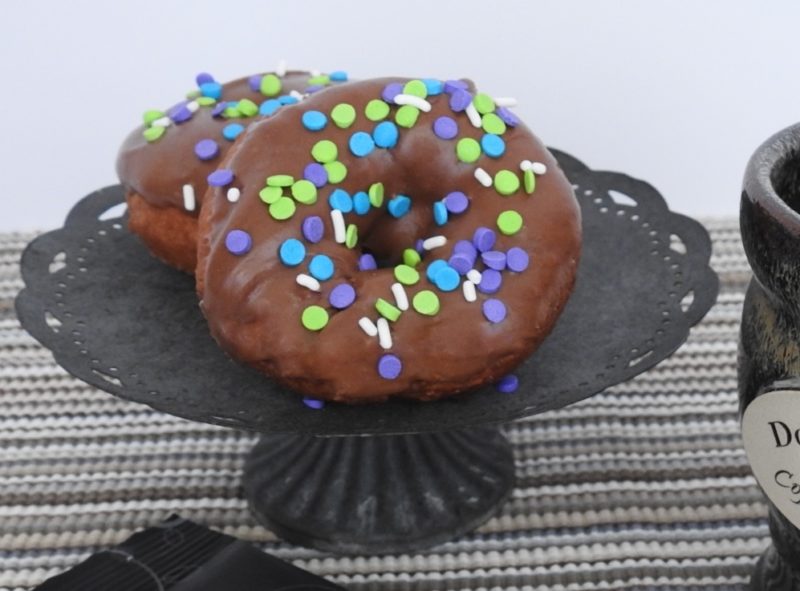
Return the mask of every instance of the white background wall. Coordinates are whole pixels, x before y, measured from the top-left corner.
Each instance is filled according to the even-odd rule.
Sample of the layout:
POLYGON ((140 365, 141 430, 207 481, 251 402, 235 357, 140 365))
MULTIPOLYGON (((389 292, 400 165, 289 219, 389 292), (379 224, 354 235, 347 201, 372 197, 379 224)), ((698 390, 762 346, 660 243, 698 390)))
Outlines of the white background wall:
POLYGON ((443 78, 469 76, 491 94, 515 96, 521 101, 517 111, 546 143, 573 153, 594 168, 623 171, 653 183, 676 210, 694 215, 736 215, 742 171, 751 152, 770 134, 800 119, 800 71, 797 47, 798 2, 584 0, 496 2, 483 0, 317 1, 250 2, 141 0, 52 2, 3 1, 0 5, 0 160, 0 231, 59 226, 71 204, 92 189, 115 182, 114 163, 118 145, 148 107, 168 107, 192 87, 195 72, 206 69, 222 80, 274 68, 281 57, 297 68, 345 69, 355 78, 394 74, 443 78))

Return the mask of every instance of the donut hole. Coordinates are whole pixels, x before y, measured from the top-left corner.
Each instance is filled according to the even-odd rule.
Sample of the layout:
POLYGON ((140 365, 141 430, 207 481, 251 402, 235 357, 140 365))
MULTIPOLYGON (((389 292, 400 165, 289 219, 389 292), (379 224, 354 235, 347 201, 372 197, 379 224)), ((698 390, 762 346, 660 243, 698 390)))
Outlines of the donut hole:
MULTIPOLYGON (((423 207, 416 208, 412 205, 411 211, 400 219, 396 218, 387 212, 375 219, 369 227, 364 229, 364 233, 359 242, 362 251, 374 256, 379 268, 389 268, 401 263, 403 254, 406 249, 413 248, 418 240, 427 238, 437 233, 433 226, 432 214, 423 207)), ((420 205, 415 199, 414 205, 420 205)))

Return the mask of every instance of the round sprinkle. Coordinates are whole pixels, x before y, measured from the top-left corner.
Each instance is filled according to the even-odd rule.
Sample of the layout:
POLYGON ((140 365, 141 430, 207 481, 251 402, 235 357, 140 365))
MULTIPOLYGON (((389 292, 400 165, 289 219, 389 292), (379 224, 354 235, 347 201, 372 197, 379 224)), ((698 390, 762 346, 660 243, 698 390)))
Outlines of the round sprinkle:
POLYGON ((273 187, 267 186, 259 191, 259 196, 262 201, 267 204, 272 204, 283 196, 283 191, 281 187, 273 187))
POLYGON ((308 216, 303 220, 302 227, 302 232, 305 239, 312 243, 318 243, 324 236, 324 224, 320 216, 308 216))
POLYGON ((252 238, 246 231, 235 229, 227 233, 225 240, 225 245, 228 251, 232 254, 239 256, 243 255, 250 251, 252 244, 252 238))
POLYGON ((397 378, 402 371, 402 362, 397 356, 390 354, 383 354, 378 362, 378 372, 381 377, 388 380, 393 380, 397 378))
POLYGON ((506 318, 507 312, 505 304, 500 300, 493 298, 491 298, 484 301, 482 305, 482 311, 487 320, 492 323, 497 323, 501 322, 506 318))
POLYGON ((460 240, 455 243, 453 250, 453 253, 463 253, 467 255, 474 261, 478 254, 478 250, 472 242, 468 240, 460 240))
POLYGON ((261 87, 261 75, 257 74, 254 74, 248 78, 246 83, 250 85, 250 89, 254 92, 258 92, 261 87))
POLYGON ((224 138, 230 141, 234 141, 244 130, 244 126, 238 123, 230 123, 223 128, 222 133, 224 138))
POLYGON ((228 169, 218 169, 210 174, 207 179, 209 185, 219 187, 225 186, 229 184, 233 181, 234 175, 232 171, 228 169))
POLYGON ((448 266, 446 261, 440 259, 436 259, 429 264, 426 270, 426 276, 428 280, 435 283, 436 275, 448 266))
POLYGON ((371 153, 374 149, 376 144, 371 135, 360 130, 352 135, 349 140, 349 147, 351 152, 358 157, 364 157, 371 153))
POLYGON ((384 185, 380 182, 376 182, 371 185, 368 190, 368 194, 370 202, 374 207, 379 208, 383 205, 384 197, 384 185))
POLYGON ((331 118, 338 127, 343 128, 348 128, 354 123, 356 116, 355 108, 351 104, 345 103, 339 103, 331 110, 331 118))
POLYGON ((521 122, 516 115, 506 107, 498 107, 495 113, 505 124, 511 127, 515 127, 521 122))
POLYGON ((332 210, 333 209, 337 209, 344 213, 350 213, 353 209, 353 200, 347 191, 337 188, 329 195, 328 202, 332 210))
POLYGON ((456 153, 458 158, 461 162, 470 163, 477 161, 481 154, 481 148, 479 143, 473 138, 461 138, 456 145, 456 153))
POLYGON ((402 94, 420 97, 421 98, 426 98, 428 93, 427 91, 427 87, 422 80, 411 80, 404 85, 402 94))
POLYGON ((303 175, 305 179, 311 182, 315 187, 320 188, 324 186, 328 181, 328 175, 323 165, 316 162, 308 164, 305 168, 303 175))
POLYGON ((428 96, 436 96, 442 93, 444 85, 442 81, 434 79, 422 79, 423 83, 425 84, 428 96))
POLYGON ((450 96, 449 104, 451 109, 456 112, 463 112, 472 101, 472 95, 464 89, 456 89, 450 96))
POLYGON ((371 121, 380 121, 386 118, 390 111, 390 106, 385 102, 379 99, 373 99, 366 104, 365 111, 365 116, 371 121))
POLYGON ((399 318, 401 314, 401 310, 389 302, 382 298, 378 298, 375 304, 376 309, 383 317, 392 322, 396 322, 399 318))
POLYGON ((513 374, 508 374, 499 380, 495 385, 496 391, 503 393, 512 393, 516 392, 519 386, 519 380, 517 376, 513 374))
POLYGON ((214 82, 214 79, 212 75, 206 72, 201 72, 196 75, 195 81, 198 86, 199 86, 205 83, 214 82))
POLYGON ((438 201, 433 204, 433 215, 435 223, 439 226, 442 226, 446 224, 448 220, 448 210, 443 201, 438 201))
POLYGON ((506 125, 500 117, 493 113, 489 113, 482 116, 482 127, 484 131, 491 134, 502 135, 506 130, 506 125))
POLYGON ((272 175, 266 178, 266 182, 267 186, 276 187, 287 187, 291 186, 294 182, 294 178, 290 175, 272 175))
POLYGON ((369 197, 366 191, 358 191, 353 197, 353 208, 354 212, 358 215, 364 215, 370 211, 371 205, 369 197))
POLYGON ((483 252, 490 250, 494 245, 496 240, 496 236, 495 232, 488 228, 484 227, 479 227, 475 232, 473 236, 473 244, 478 251, 483 252))
POLYGON ((360 255, 358 262, 358 267, 360 271, 368 271, 377 269, 377 263, 373 255, 367 253, 360 255))
POLYGON ((536 179, 533 171, 529 169, 523 172, 523 182, 526 193, 530 194, 534 192, 536 184, 536 179))
POLYGON ((259 90, 264 96, 275 96, 279 94, 282 86, 280 79, 274 74, 267 74, 261 78, 259 90))
POLYGON ((269 116, 274 114, 282 105, 281 101, 274 99, 269 99, 261 103, 259 107, 259 114, 263 116, 269 116))
POLYGON ((509 270, 516 272, 521 272, 527 269, 529 262, 529 256, 526 251, 519 247, 511 247, 506 254, 506 263, 509 270))
POLYGON ((143 135, 148 142, 153 142, 159 139, 165 132, 166 128, 159 126, 155 126, 147 128, 143 131, 143 135))
POLYGON ((338 155, 338 150, 335 144, 329 140, 322 140, 315 143, 311 152, 313 158, 318 162, 323 164, 332 162, 336 160, 338 155))
POLYGON ((294 96, 290 95, 282 95, 276 100, 282 105, 295 104, 299 102, 298 98, 294 96))
POLYGON ((356 295, 355 289, 349 283, 342 283, 333 288, 329 295, 329 302, 331 306, 337 309, 344 309, 350 306, 355 301, 356 295))
POLYGON ((481 139, 481 147, 484 153, 493 158, 498 158, 504 154, 505 150, 505 142, 500 136, 492 134, 485 134, 481 139))
POLYGON ((399 195, 389 201, 387 207, 388 210, 391 215, 396 218, 401 218, 409 212, 411 206, 411 202, 410 198, 404 195, 399 195))
POLYGON ((505 196, 515 193, 520 187, 520 181, 518 175, 514 172, 504 169, 497 172, 494 178, 494 186, 498 193, 505 196))
POLYGON ((414 285, 420 280, 419 272, 411 266, 406 264, 396 265, 394 269, 395 278, 401 283, 405 285, 414 285))
POLYGON ((455 290, 460 285, 460 277, 458 272, 453 268, 446 264, 442 269, 437 272, 435 277, 434 282, 439 289, 447 292, 455 290))
POLYGON ((343 82, 348 80, 348 75, 346 71, 341 70, 337 70, 330 73, 328 78, 332 81, 339 82, 343 82))
POLYGON ((269 212, 272 217, 277 220, 285 220, 290 218, 294 215, 296 208, 295 202, 290 197, 281 197, 269 206, 269 212))
POLYGON ((329 183, 337 184, 343 181, 347 175, 347 167, 342 163, 338 161, 334 161, 323 164, 328 176, 329 183))
POLYGON ((201 96, 196 99, 197 104, 200 106, 207 107, 216 104, 216 100, 210 97, 205 97, 201 96))
POLYGON ((464 275, 472 269, 475 261, 475 257, 470 257, 467 253, 461 252, 456 252, 448 259, 448 264, 457 271, 460 275, 464 275))
POLYGON ((302 314, 301 319, 302 325, 307 329, 311 331, 318 331, 323 329, 327 324, 329 320, 329 314, 325 309, 317 305, 312 305, 305 308, 302 314))
POLYGON ((490 96, 485 93, 479 93, 474 96, 473 103, 477 111, 481 114, 485 114, 492 113, 495 109, 495 102, 490 96))
POLYGON ((302 400, 304 405, 314 410, 318 410, 322 409, 325 405, 324 401, 314 398, 308 397, 304 397, 302 400))
POLYGON ((194 151, 197 157, 201 160, 205 161, 210 160, 217 156, 219 152, 219 146, 213 139, 202 139, 195 144, 194 151))
POLYGON ((319 131, 325 128, 327 124, 327 117, 322 112, 313 110, 303 113, 302 118, 302 123, 305 128, 310 131, 319 131))
POLYGON ((421 261, 421 257, 419 253, 414 249, 408 248, 403 251, 402 258, 404 264, 413 268, 417 266, 421 261))
POLYGON ((499 290, 502 284, 502 276, 500 272, 492 269, 485 269, 481 275, 481 280, 478 286, 478 290, 487 294, 494 294, 499 290))
POLYGON ((378 124, 373 131, 373 138, 375 145, 381 148, 392 148, 396 146, 399 138, 399 131, 396 125, 389 121, 385 121, 378 124))
POLYGON ((151 109, 144 112, 143 117, 143 121, 146 126, 148 126, 157 120, 165 116, 165 113, 159 110, 151 109))
POLYGON ((398 82, 394 82, 387 85, 382 91, 381 96, 383 100, 389 103, 393 103, 394 99, 397 95, 402 93, 403 89, 403 84, 398 82))
POLYGON ((419 109, 410 105, 404 105, 399 108, 395 114, 395 120, 398 125, 405 128, 410 128, 415 125, 419 114, 419 109))
POLYGON ((458 127, 457 123, 453 118, 446 116, 440 116, 433 122, 433 131, 438 138, 447 140, 455 138, 458 134, 458 127))
POLYGON ((210 97, 219 100, 222 95, 222 85, 216 82, 208 81, 210 82, 205 82, 199 85, 200 93, 201 91, 202 96, 210 97))
POLYGON ((499 215, 497 219, 497 225, 501 232, 506 235, 514 235, 522 228, 523 222, 522 216, 517 212, 513 210, 506 210, 499 215))
POLYGON ((293 238, 291 238, 284 241, 279 248, 279 256, 283 264, 287 266, 292 267, 299 265, 305 259, 306 250, 302 242, 293 238))
POLYGON ((501 251, 493 250, 482 253, 481 258, 483 262, 488 268, 500 271, 505 270, 507 262, 506 259, 506 254, 501 251))
POLYGON ((317 199, 317 190, 313 183, 307 180, 302 179, 295 182, 291 187, 292 196, 300 203, 308 205, 316 203, 317 199))
POLYGON ((238 101, 237 107, 241 114, 246 117, 252 117, 258 113, 258 106, 252 101, 246 98, 245 98, 238 101))
POLYGON ((312 258, 309 264, 309 273, 315 278, 321 281, 325 281, 329 279, 333 276, 335 267, 333 261, 327 255, 319 254, 312 258))
POLYGON ((345 244, 347 248, 353 249, 357 245, 358 239, 358 227, 354 224, 349 224, 346 231, 345 244))
POLYGON ((438 296, 433 291, 427 290, 423 290, 414 295, 412 302, 412 307, 419 313, 428 316, 434 316, 440 311, 440 302, 438 296))
POLYGON ((448 212, 456 214, 463 213, 468 208, 469 200, 467 196, 462 191, 455 191, 448 194, 444 197, 443 202, 448 212))

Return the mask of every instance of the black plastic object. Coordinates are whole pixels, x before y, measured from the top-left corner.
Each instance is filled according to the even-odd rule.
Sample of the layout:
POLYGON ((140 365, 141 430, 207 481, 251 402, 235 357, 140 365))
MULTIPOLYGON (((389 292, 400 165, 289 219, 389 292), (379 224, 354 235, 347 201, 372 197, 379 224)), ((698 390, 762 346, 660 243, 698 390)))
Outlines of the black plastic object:
POLYGON ((330 550, 379 552, 418 547, 468 531, 497 508, 514 482, 510 453, 500 435, 489 439, 482 427, 568 405, 637 375, 672 354, 715 301, 719 281, 709 266, 711 247, 707 231, 695 221, 669 211, 662 197, 648 184, 619 173, 591 171, 572 156, 553 151, 575 188, 583 216, 584 245, 575 290, 554 330, 542 347, 516 370, 520 385, 515 394, 500 394, 491 386, 451 399, 427 403, 397 400, 375 405, 349 406, 329 403, 319 411, 304 406, 300 397, 228 358, 214 343, 198 307, 192 278, 155 261, 112 209, 124 201, 121 187, 105 188, 82 199, 69 214, 64 228, 36 238, 23 253, 22 270, 26 288, 17 297, 17 310, 23 326, 52 351, 58 363, 77 377, 111 393, 186 418, 269 434, 253 453, 244 484, 254 512, 289 540, 330 550), (341 498, 326 493, 331 466, 362 479, 356 497, 373 504, 363 527, 347 522, 341 498), (494 464, 505 471, 467 500, 445 471, 462 461, 456 442, 471 449, 487 448, 469 461, 476 479, 494 464), (304 511, 291 518, 280 487, 288 483, 320 503, 316 517, 304 511), (336 442, 314 441, 313 436, 389 435, 381 445, 356 437, 347 456, 324 462, 336 442), (396 508, 406 495, 420 495, 436 486, 442 487, 438 503, 410 506, 411 521, 396 520, 396 508), (277 472, 280 434, 289 435, 284 452, 296 454, 277 472), (378 453, 404 459, 396 464, 384 463, 378 453), (413 486, 397 489, 395 482, 413 480, 413 486), (431 436, 446 431, 461 431, 457 436, 431 436))

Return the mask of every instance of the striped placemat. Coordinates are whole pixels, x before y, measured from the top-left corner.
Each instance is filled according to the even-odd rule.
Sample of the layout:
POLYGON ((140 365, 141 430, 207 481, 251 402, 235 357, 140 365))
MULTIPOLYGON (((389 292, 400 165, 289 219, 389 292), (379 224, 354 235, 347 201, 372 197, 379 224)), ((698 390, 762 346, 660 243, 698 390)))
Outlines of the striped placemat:
POLYGON ((255 542, 270 552, 354 590, 437 590, 744 589, 756 559, 768 543, 766 507, 750 473, 739 437, 735 372, 739 316, 749 272, 740 244, 736 220, 706 220, 714 241, 713 266, 722 278, 719 302, 673 357, 636 379, 574 406, 513 423, 507 430, 516 452, 518 485, 504 511, 474 534, 417 554, 380 557, 336 557, 282 543, 250 518, 239 483, 244 458, 256 439, 252 434, 190 422, 122 401, 71 378, 54 363, 52 356, 21 329, 13 311, 13 297, 22 286, 18 264, 20 253, 32 234, 0 235, 0 590, 28 589, 79 562, 97 549, 118 543, 138 529, 160 522, 173 512, 235 536, 255 542))

